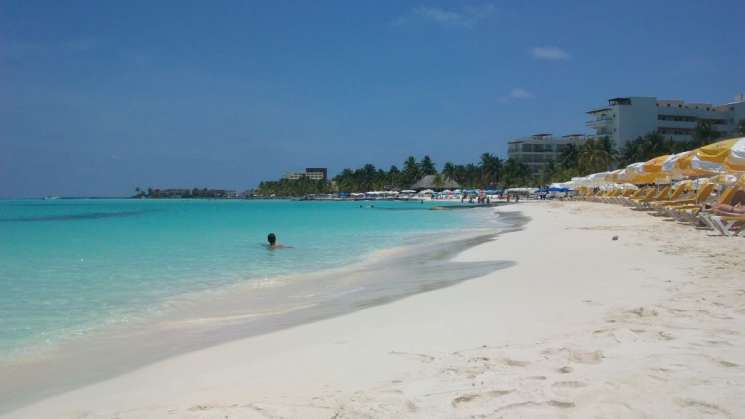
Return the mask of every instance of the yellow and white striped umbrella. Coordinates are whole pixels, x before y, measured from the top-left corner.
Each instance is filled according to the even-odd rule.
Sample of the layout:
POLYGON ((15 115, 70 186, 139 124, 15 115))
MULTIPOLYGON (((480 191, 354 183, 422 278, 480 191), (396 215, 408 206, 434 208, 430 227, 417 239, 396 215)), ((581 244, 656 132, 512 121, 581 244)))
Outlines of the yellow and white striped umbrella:
POLYGON ((642 164, 642 168, 645 173, 657 173, 661 172, 664 164, 667 159, 671 157, 670 155, 664 155, 653 158, 642 164))
POLYGON ((745 137, 742 137, 735 140, 738 140, 733 144, 727 157, 724 162, 724 168, 732 172, 745 172, 745 137))
POLYGON ((657 183, 660 173, 651 172, 647 172, 644 165, 648 162, 639 162, 631 164, 624 169, 623 173, 619 176, 619 180, 623 182, 635 184, 646 184, 657 183))
POLYGON ((745 137, 740 137, 721 141, 707 145, 696 150, 696 156, 701 160, 707 162, 716 163, 722 165, 724 171, 741 173, 745 171, 745 137))
POLYGON ((698 149, 682 153, 676 160, 674 163, 674 170, 679 172, 686 176, 696 177, 711 176, 722 173, 726 171, 724 167, 721 163, 711 161, 703 160, 698 156, 698 149))

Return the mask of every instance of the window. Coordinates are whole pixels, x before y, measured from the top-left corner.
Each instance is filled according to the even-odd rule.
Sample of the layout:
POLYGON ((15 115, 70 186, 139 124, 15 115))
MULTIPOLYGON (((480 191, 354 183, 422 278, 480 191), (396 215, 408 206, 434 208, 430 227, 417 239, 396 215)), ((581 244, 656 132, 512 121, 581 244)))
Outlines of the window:
POLYGON ((696 122, 698 118, 691 116, 668 115, 663 114, 659 114, 657 119, 660 120, 667 121, 690 122, 696 122))

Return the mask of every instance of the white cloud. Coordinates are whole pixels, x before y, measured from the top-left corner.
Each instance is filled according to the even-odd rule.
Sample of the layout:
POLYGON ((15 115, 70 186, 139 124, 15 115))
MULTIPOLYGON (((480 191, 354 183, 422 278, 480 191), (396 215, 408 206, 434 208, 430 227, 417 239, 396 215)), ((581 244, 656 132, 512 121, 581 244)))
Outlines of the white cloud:
POLYGON ((479 21, 487 18, 496 12, 495 6, 491 4, 486 4, 482 5, 473 5, 465 6, 455 9, 447 9, 435 6, 420 6, 415 8, 407 15, 398 17, 392 20, 392 25, 396 26, 400 26, 407 23, 412 20, 417 19, 428 21, 443 26, 450 26, 471 27, 479 21))
POLYGON ((552 60, 556 61, 559 60, 568 60, 570 57, 568 53, 560 48, 551 46, 546 46, 544 47, 535 47, 531 49, 531 54, 535 59, 552 60))
POLYGON ((522 88, 516 87, 510 90, 509 94, 501 96, 496 100, 501 103, 508 103, 519 100, 526 100, 535 98, 535 95, 531 92, 522 88))
POLYGON ((443 9, 436 7, 430 7, 420 6, 414 10, 414 13, 419 16, 443 25, 462 25, 466 23, 465 17, 460 13, 443 9))
POLYGON ((530 99, 536 97, 532 93, 524 89, 520 88, 513 88, 511 91, 509 96, 514 99, 530 99))

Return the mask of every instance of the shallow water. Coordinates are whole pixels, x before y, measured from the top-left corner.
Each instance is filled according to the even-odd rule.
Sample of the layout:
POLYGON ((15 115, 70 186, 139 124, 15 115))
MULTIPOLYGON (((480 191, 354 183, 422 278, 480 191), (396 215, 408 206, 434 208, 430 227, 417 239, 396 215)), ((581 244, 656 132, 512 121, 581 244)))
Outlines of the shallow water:
POLYGON ((480 276, 506 266, 510 262, 457 263, 451 260, 456 254, 522 222, 518 219, 495 221, 490 209, 466 211, 429 211, 429 204, 398 202, 375 202, 375 208, 360 208, 359 203, 337 202, 124 201, 84 204, 72 201, 74 205, 33 214, 0 214, 4 218, 33 217, 44 221, 0 224, 2 235, 3 256, 7 261, 16 262, 15 270, 0 266, 0 272, 10 272, 29 289, 5 281, 0 284, 15 293, 15 300, 6 293, 1 296, 4 323, 27 332, 21 340, 5 331, 5 346, 22 350, 0 361, 0 375, 10 378, 0 383, 0 411, 118 374, 176 354, 349 312, 480 276), (263 225, 281 225, 280 236, 296 248, 270 251, 259 242, 245 238, 264 235, 263 225), (137 212, 136 216, 48 219, 86 212, 91 214, 137 212), (9 255, 38 257, 35 263, 19 264, 9 255), (47 338, 39 350, 38 333, 47 338), (45 236, 56 245, 38 241, 45 236), (24 282, 21 272, 32 276, 24 282), (36 232, 28 225, 41 226, 36 232))
POLYGON ((351 263, 376 250, 405 243, 412 235, 460 229, 467 224, 467 216, 428 210, 431 205, 417 202, 365 202, 362 209, 359 202, 228 201, 210 200, 75 200, 27 201, 0 201, 0 359, 42 350, 72 336, 80 336, 103 327, 140 320, 163 310, 162 301, 184 293, 206 290, 294 273, 317 271, 351 263), (269 231, 277 232, 280 240, 295 247, 278 253, 267 250, 263 243, 269 231))

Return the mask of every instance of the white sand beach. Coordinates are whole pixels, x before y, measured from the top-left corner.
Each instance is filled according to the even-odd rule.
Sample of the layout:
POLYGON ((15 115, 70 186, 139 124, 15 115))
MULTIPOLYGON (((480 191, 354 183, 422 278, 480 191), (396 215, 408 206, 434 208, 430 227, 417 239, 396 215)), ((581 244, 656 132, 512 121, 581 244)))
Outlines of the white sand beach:
POLYGON ((3 416, 9 418, 382 418, 560 417, 587 418, 711 417, 732 418, 745 417, 745 278, 741 265, 745 240, 728 238, 619 206, 581 202, 522 202, 495 211, 521 211, 532 219, 523 230, 502 235, 457 256, 462 260, 509 260, 516 264, 480 278, 337 317, 260 336, 243 339, 174 357, 117 377, 41 401, 3 416))

